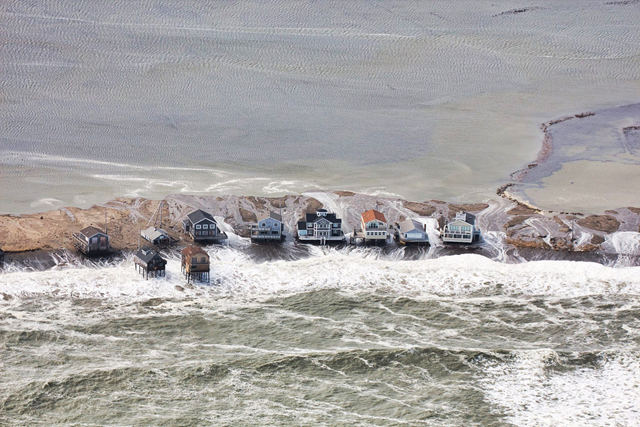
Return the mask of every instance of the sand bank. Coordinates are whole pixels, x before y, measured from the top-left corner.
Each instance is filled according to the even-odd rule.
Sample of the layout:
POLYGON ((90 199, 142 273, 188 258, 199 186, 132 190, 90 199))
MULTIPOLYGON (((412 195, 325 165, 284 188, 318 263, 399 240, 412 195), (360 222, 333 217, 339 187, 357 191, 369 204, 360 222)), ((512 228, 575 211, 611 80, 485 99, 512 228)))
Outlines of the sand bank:
MULTIPOLYGON (((433 224, 442 224, 460 209, 475 213, 483 235, 482 245, 499 250, 534 248, 563 251, 599 251, 612 253, 619 252, 613 238, 617 233, 630 232, 633 238, 640 230, 640 207, 627 207, 610 210, 604 215, 591 215, 583 213, 552 213, 539 211, 504 199, 488 200, 484 203, 468 204, 457 204, 436 200, 418 202, 386 197, 377 197, 349 192, 319 192, 273 198, 246 196, 227 196, 223 197, 176 195, 166 196, 162 225, 180 246, 190 243, 181 232, 181 220, 192 210, 201 208, 210 212, 236 236, 247 236, 250 224, 257 213, 273 210, 282 213, 287 235, 294 236, 296 221, 306 212, 322 207, 338 213, 344 220, 344 229, 347 234, 358 226, 360 213, 375 206, 386 215, 390 223, 408 218, 434 218, 433 224)), ((121 197, 106 204, 84 209, 70 207, 37 214, 0 216, 0 247, 9 252, 72 250, 71 234, 89 225, 104 228, 105 214, 113 248, 117 250, 132 250, 139 246, 139 229, 146 228, 160 201, 140 198, 125 199, 121 197)), ((435 240, 434 245, 443 245, 435 240)))

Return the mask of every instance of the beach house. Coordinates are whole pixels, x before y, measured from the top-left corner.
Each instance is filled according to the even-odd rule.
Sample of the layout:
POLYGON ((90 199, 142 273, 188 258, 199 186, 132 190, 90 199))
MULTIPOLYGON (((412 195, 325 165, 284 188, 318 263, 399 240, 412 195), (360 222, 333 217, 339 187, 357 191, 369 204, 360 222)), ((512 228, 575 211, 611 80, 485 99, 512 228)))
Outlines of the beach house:
POLYGON ((283 230, 284 232, 284 226, 281 215, 275 212, 269 211, 271 212, 264 213, 257 216, 257 223, 251 224, 251 240, 255 242, 282 241, 284 237, 283 230))
POLYGON ((93 226, 89 226, 76 233, 74 232, 72 241, 75 247, 83 254, 89 256, 106 254, 110 252, 110 240, 108 235, 97 228, 93 226))
POLYGON ((338 243, 344 241, 345 237, 342 228, 342 219, 338 218, 335 213, 330 213, 325 209, 319 209, 314 213, 306 213, 305 217, 298 221, 297 226, 297 236, 299 240, 305 242, 325 244, 330 243, 338 243))
POLYGON ((187 278, 187 282, 196 281, 209 282, 210 266, 210 258, 207 252, 200 248, 195 246, 189 246, 182 251, 181 268, 182 273, 187 278))
POLYGON ((454 219, 446 224, 442 236, 443 243, 472 243, 480 238, 480 230, 477 229, 475 224, 476 220, 475 216, 469 213, 461 211, 457 213, 454 219))
POLYGON ((164 277, 165 275, 167 261, 161 257, 157 251, 153 250, 146 246, 144 246, 138 250, 134 256, 134 263, 136 270, 140 273, 147 279, 150 277, 164 277))
POLYGON ((150 227, 141 231, 141 236, 146 240, 156 246, 165 245, 171 243, 171 239, 166 231, 160 228, 154 227, 150 227))
POLYGON ((386 243, 388 236, 388 226, 386 218, 382 213, 374 209, 371 209, 361 214, 361 229, 357 236, 363 238, 365 243, 382 244, 386 243))
POLYGON ((192 212, 183 220, 183 232, 191 236, 194 242, 219 242, 227 239, 227 234, 220 230, 216 221, 212 215, 200 209, 192 212))
POLYGON ((397 224, 395 235, 398 242, 403 245, 418 244, 429 244, 429 240, 425 225, 413 219, 407 219, 397 224))

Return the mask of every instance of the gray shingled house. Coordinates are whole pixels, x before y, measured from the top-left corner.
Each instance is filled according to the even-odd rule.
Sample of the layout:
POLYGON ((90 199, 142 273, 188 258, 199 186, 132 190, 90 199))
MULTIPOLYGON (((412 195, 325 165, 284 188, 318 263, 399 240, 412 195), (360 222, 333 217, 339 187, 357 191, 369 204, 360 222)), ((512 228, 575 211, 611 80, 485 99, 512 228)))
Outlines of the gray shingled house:
POLYGON ((151 243, 155 245, 165 245, 171 243, 171 239, 166 231, 160 228, 154 227, 150 227, 146 229, 141 231, 141 236, 146 240, 151 243))
POLYGON ((251 240, 255 242, 282 241, 284 237, 283 230, 284 232, 284 226, 281 215, 275 212, 269 211, 271 212, 264 213, 257 216, 257 223, 251 225, 251 240))

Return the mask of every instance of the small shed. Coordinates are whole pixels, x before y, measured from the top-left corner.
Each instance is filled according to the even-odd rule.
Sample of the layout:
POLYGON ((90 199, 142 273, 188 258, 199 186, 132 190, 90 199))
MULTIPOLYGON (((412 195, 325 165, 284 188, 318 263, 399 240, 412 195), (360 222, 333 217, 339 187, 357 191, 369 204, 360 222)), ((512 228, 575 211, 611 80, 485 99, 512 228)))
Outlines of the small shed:
POLYGON ((134 257, 134 262, 136 270, 140 273, 147 279, 150 277, 164 277, 166 273, 166 267, 167 261, 161 257, 157 251, 153 250, 146 246, 144 246, 137 251, 134 257))
POLYGON ((106 254, 110 252, 110 240, 108 235, 92 225, 83 229, 79 232, 73 234, 73 243, 76 248, 85 255, 89 256, 94 255, 106 254))
POLYGON ((201 248, 194 246, 189 246, 182 251, 181 270, 188 282, 194 281, 209 282, 210 266, 210 258, 207 252, 201 248))
POLYGON ((155 245, 165 245, 170 243, 171 239, 166 231, 160 228, 154 227, 149 227, 149 228, 141 231, 141 237, 151 243, 155 245))

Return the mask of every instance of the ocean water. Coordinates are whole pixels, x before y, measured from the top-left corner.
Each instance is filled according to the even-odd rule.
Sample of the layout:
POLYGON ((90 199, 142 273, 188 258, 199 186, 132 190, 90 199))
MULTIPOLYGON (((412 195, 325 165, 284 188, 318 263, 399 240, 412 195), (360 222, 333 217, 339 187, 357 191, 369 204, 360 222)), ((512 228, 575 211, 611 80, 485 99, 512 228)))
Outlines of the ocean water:
POLYGON ((285 244, 277 258, 266 249, 261 256, 237 245, 207 248, 212 257, 212 283, 186 286, 181 276, 177 254, 169 253, 167 278, 146 281, 135 273, 130 256, 108 262, 82 262, 70 256, 56 258, 55 267, 43 271, 13 264, 0 275, 0 347, 2 351, 0 386, 0 423, 7 425, 426 425, 455 426, 633 426, 640 425, 640 268, 623 262, 607 266, 590 262, 554 261, 502 263, 473 253, 433 258, 430 250, 419 249, 409 260, 403 250, 300 247, 285 244))
MULTIPOLYGON (((635 1, 411 1, 129 1, 61 0, 53 2, 10 1, 0 4, 0 213, 37 212, 69 205, 86 206, 122 196, 164 197, 169 193, 267 195, 306 192, 341 208, 326 192, 340 189, 420 200, 480 201, 492 197, 509 176, 536 158, 542 142, 541 122, 585 111, 608 111, 640 100, 640 9, 635 1)), ((462 249, 448 257, 443 249, 316 248, 287 243, 280 248, 256 248, 232 233, 230 246, 208 247, 213 263, 211 284, 184 285, 177 254, 170 251, 167 278, 146 281, 135 273, 130 254, 106 261, 82 261, 69 254, 11 263, 0 272, 0 424, 13 426, 90 425, 232 425, 640 426, 640 239, 631 230, 609 236, 604 245, 607 252, 569 261, 569 255, 541 253, 526 256, 504 246, 505 232, 480 215, 485 245, 478 251, 462 249)), ((590 149, 612 139, 598 128, 570 147, 545 175, 526 183, 526 195, 544 207, 580 203, 588 210, 604 210, 609 187, 591 184, 600 176, 638 177, 634 133, 625 153, 613 150, 605 169, 590 149), (577 201, 567 198, 568 177, 590 194, 577 201), (570 171, 584 159, 597 163, 589 173, 570 171)), ((627 185, 611 203, 635 205, 638 190, 627 185)), ((605 123, 613 129, 636 124, 634 115, 605 123)), ((493 203, 489 210, 504 209, 504 203, 493 203)))
MULTIPOLYGON (((267 195, 336 188, 376 194, 396 194, 414 200, 436 199, 478 201, 495 195, 495 189, 509 180, 509 175, 534 160, 543 142, 539 124, 564 115, 637 103, 640 98, 640 46, 640 10, 634 2, 607 2, 600 0, 520 2, 475 0, 326 2, 277 0, 272 2, 130 1, 63 0, 54 2, 8 1, 0 5, 0 119, 0 213, 36 212, 67 205, 86 206, 121 196, 162 197, 168 193, 267 195)), ((566 183, 555 180, 543 184, 548 191, 539 201, 551 200, 566 183)), ((632 173, 624 161, 599 174, 632 173)), ((601 210, 600 192, 592 208, 601 210)))

